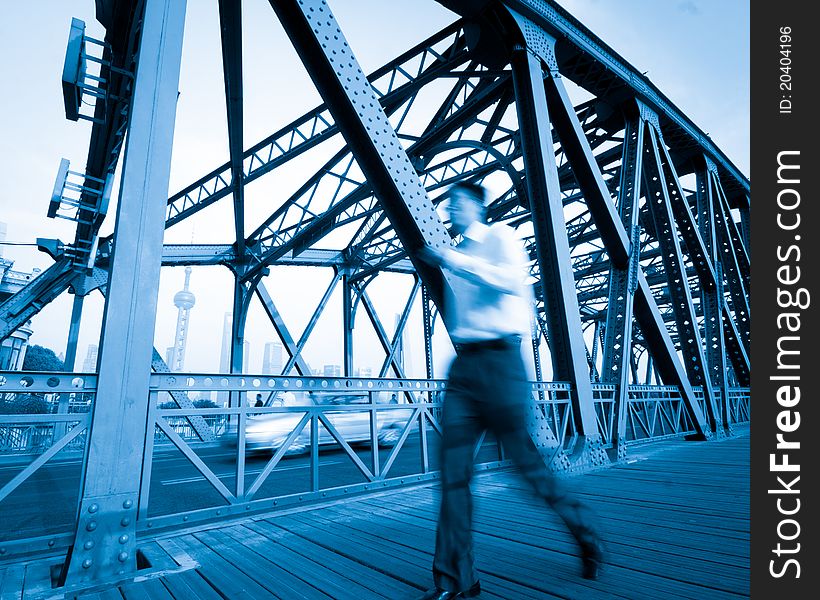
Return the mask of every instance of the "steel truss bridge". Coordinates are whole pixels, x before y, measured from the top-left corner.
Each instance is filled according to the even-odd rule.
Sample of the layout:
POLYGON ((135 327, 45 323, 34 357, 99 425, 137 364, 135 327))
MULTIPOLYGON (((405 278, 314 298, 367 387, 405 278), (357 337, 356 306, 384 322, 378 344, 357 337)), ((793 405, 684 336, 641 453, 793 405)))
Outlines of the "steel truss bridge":
MULTIPOLYGON (((733 425, 749 421, 749 182, 705 134, 646 78, 557 4, 548 0, 438 0, 461 18, 369 75, 362 71, 326 1, 271 0, 271 5, 324 102, 261 141, 243 139, 242 3, 218 0, 229 141, 229 160, 169 197, 168 185, 185 11, 185 0, 97 0, 97 18, 107 30, 104 41, 86 37, 82 21, 73 22, 63 81, 67 117, 93 122, 86 168, 76 173, 62 163, 49 214, 77 221, 74 242, 40 241, 55 263, 0 306, 0 337, 5 338, 65 291, 75 295, 66 361, 73 365, 84 297, 96 290, 106 296, 98 374, 2 373, 3 398, 39 394, 55 406, 53 415, 0 415, 4 455, 29 455, 31 460, 0 483, 0 508, 41 471, 71 451, 82 457, 71 521, 34 535, 6 536, 0 544, 0 559, 61 551, 66 559, 58 581, 69 591, 133 578, 141 565, 138 541, 157 530, 436 478, 437 416, 445 383, 434 376, 432 339, 448 277, 417 259, 422 246, 448 246, 452 239, 436 210, 447 186, 460 181, 504 181, 507 190, 491 201, 489 219, 515 227, 528 245, 537 299, 533 434, 555 470, 575 471, 623 460, 631 445, 671 437, 712 440, 732 435, 733 425), (231 374, 171 373, 152 343, 161 266, 223 265, 234 275, 231 374), (268 292, 272 267, 293 265, 332 269, 333 277, 301 335, 291 329, 268 292), (153 510, 152 465, 167 450, 179 451, 217 495, 210 506, 164 513, 153 510), (330 156, 290 197, 274 199, 268 216, 252 230, 246 223, 245 186, 267 174, 285 171, 316 148, 330 156), (301 353, 335 290, 343 297, 343 378, 315 378, 301 353), (245 322, 251 302, 260 302, 289 355, 280 376, 246 374, 242 361, 245 322), (234 244, 163 245, 163 232, 221 201, 232 205, 234 244), (254 472, 246 471, 244 423, 255 414, 280 412, 298 417, 286 443, 254 472), (249 392, 281 393, 289 390, 355 392, 370 398, 364 406, 249 407, 240 400, 249 392), (387 272, 403 274, 412 284, 394 335, 389 336, 367 287, 387 272), (264 483, 282 467, 287 446, 306 430, 310 436, 305 489, 284 495, 264 483), (384 362, 376 378, 353 378, 355 314, 361 308, 384 350, 384 362), (398 357, 401 338, 420 302, 427 378, 409 379, 398 357), (320 476, 319 439, 330 434, 356 469, 349 483, 328 485, 320 476), (405 415, 395 446, 378 450, 378 396, 386 391, 399 393, 405 415), (334 425, 333 414, 365 410, 370 423, 370 450, 350 446, 334 425), (232 476, 223 478, 202 458, 230 429, 237 432, 232 476), (115 235, 99 237, 118 163, 122 169, 115 235), (217 391, 230 398, 227 408, 193 408, 191 393, 217 391), (399 455, 415 438, 417 466, 398 471, 399 455), (542 380, 542 356, 551 366, 554 381, 542 380)), ((483 468, 506 465, 502 447, 479 459, 483 468)))

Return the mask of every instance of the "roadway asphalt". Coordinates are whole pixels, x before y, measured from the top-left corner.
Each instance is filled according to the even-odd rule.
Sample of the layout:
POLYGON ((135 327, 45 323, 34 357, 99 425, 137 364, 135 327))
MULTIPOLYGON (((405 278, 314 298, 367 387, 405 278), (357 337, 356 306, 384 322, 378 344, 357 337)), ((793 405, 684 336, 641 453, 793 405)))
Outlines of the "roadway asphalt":
MULTIPOLYGON (((71 531, 75 522, 80 483, 81 460, 76 458, 44 465, 9 496, 0 502, 0 541, 71 531)), ((174 449, 170 452, 156 453, 152 467, 149 509, 149 516, 158 516, 227 504, 222 497, 186 457, 174 449)), ((283 457, 253 498, 261 499, 310 491, 310 456, 283 457)), ((330 448, 320 451, 319 480, 321 489, 364 483, 366 478, 347 454, 341 448, 330 448)), ((236 452, 228 449, 212 447, 199 450, 197 454, 230 491, 235 491, 236 452)), ((420 438, 417 433, 408 437, 390 469, 387 477, 401 477, 421 472, 420 438)), ((245 470, 245 489, 251 486, 270 458, 270 453, 248 455, 245 470)), ((15 476, 25 466, 17 465, 0 465, 0 487, 15 476)), ((438 435, 428 434, 430 469, 437 468, 438 435)), ((479 463, 497 459, 494 443, 486 442, 478 458, 479 463)), ((370 448, 353 448, 367 468, 372 468, 370 448)), ((390 454, 391 448, 379 448, 379 460, 383 466, 390 454)))

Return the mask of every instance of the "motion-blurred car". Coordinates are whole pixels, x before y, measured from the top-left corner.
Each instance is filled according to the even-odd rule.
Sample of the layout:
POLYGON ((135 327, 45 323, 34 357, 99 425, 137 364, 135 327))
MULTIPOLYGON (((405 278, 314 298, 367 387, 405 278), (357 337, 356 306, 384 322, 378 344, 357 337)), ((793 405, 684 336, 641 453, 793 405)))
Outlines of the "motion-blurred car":
MULTIPOLYGON (((361 406, 362 410, 341 410, 335 411, 329 408, 324 411, 324 415, 348 445, 370 444, 371 440, 370 411, 365 408, 371 404, 367 395, 316 393, 308 397, 313 405, 330 406, 361 406)), ((303 417, 305 413, 295 412, 259 414, 248 418, 245 437, 246 450, 250 452, 261 451, 276 451, 281 447, 303 417)), ((377 440, 380 447, 393 447, 397 442, 403 428, 413 411, 398 408, 393 410, 376 410, 377 440)), ((309 451, 311 442, 309 422, 296 437, 286 451, 286 455, 302 454, 309 451)), ((318 444, 320 448, 337 445, 339 443, 320 421, 318 444)), ((385 403, 378 400, 377 404, 385 403)))

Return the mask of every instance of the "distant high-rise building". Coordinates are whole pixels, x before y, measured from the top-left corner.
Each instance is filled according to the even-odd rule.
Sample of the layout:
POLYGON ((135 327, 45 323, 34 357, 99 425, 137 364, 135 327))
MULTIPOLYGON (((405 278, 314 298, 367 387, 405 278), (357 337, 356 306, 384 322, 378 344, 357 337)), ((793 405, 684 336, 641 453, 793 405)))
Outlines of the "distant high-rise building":
POLYGON ((357 369, 354 376, 364 378, 372 378, 372 367, 362 367, 357 369))
POLYGON ((230 373, 230 367, 231 344, 232 332, 232 313, 227 312, 224 314, 223 325, 223 334, 222 339, 219 369, 221 373, 230 373))
POLYGON ((95 372, 97 367, 98 349, 98 345, 94 344, 89 344, 86 357, 83 363, 83 372, 95 372))
MULTIPOLYGON (((223 334, 221 347, 220 364, 220 373, 231 373, 231 355, 232 333, 232 313, 224 313, 223 334)), ((247 373, 247 368, 250 358, 250 344, 246 339, 243 343, 243 353, 242 357, 243 371, 247 373)))
POLYGON ((184 362, 189 324, 190 312, 196 301, 194 294, 189 290, 190 278, 192 270, 190 266, 185 268, 185 280, 183 290, 179 291, 174 297, 174 303, 178 310, 178 315, 176 328, 174 345, 171 351, 168 363, 170 371, 182 371, 184 367, 184 362))
POLYGON ((270 342, 265 344, 264 351, 262 369, 262 374, 281 374, 283 366, 283 347, 281 343, 277 342, 270 342))
POLYGON ((341 366, 333 364, 326 364, 323 368, 323 377, 341 377, 341 366))

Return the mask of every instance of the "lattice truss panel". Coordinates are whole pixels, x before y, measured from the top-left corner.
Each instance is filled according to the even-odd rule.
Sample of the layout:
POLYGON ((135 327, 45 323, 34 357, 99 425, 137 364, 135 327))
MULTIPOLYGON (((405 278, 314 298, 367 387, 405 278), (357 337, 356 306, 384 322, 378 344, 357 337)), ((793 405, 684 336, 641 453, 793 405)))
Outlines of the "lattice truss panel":
MULTIPOLYGON (((571 18, 545 2, 511 2, 461 19, 367 76, 367 84, 390 123, 384 133, 396 141, 435 207, 444 199, 447 186, 460 181, 487 183, 504 191, 491 200, 489 219, 518 229, 532 258, 531 271, 538 301, 537 346, 548 357, 551 343, 531 212, 516 91, 510 60, 514 46, 522 44, 541 57, 543 67, 574 100, 573 117, 584 140, 573 140, 590 150, 592 174, 626 233, 629 264, 614 264, 563 140, 556 130, 549 130, 558 176, 565 229, 554 233, 567 238, 590 379, 594 382, 619 383, 621 369, 628 368, 627 384, 670 383, 654 367, 651 348, 638 324, 623 326, 627 297, 634 294, 641 272, 691 385, 748 385, 749 259, 736 209, 748 206, 748 184, 723 156, 709 151, 663 105, 648 108, 640 91, 648 85, 636 80, 630 88, 594 51, 582 52, 572 40, 551 45, 554 23, 575 25, 571 18), (489 60, 475 49, 476 28, 499 36, 496 56, 489 60), (513 8, 541 18, 524 20, 535 32, 511 33, 513 8), (545 49, 532 47, 549 28, 545 49)), ((197 215, 203 220, 216 202, 233 202, 237 241, 232 245, 208 244, 165 246, 164 265, 226 265, 236 274, 238 301, 246 308, 254 295, 260 300, 291 356, 285 368, 308 371, 300 353, 335 284, 343 282, 349 309, 362 305, 387 354, 381 374, 403 375, 394 356, 400 331, 389 337, 364 289, 382 272, 399 272, 415 278, 400 324, 404 326, 413 303, 423 304, 427 347, 437 314, 434 294, 419 294, 420 281, 395 222, 360 165, 361 152, 349 146, 328 105, 323 104, 245 149, 242 138, 240 18, 221 3, 223 47, 231 159, 167 199, 166 229, 197 215), (265 288, 270 266, 290 264, 333 268, 335 275, 315 314, 299 339, 291 334, 265 288), (245 230, 244 187, 268 174, 287 172, 305 158, 317 155, 330 157, 287 198, 270 197, 269 216, 245 230)), ((26 289, 0 306, 1 335, 6 336, 69 286, 83 294, 105 284, 110 239, 101 241, 93 280, 74 275, 61 259, 26 289)), ((547 96, 551 110, 557 96, 547 96)), ((163 367, 155 352, 155 368, 163 367)))
MULTIPOLYGON (((420 248, 453 244, 441 206, 450 185, 462 181, 483 183, 494 192, 487 216, 516 229, 528 250, 537 306, 532 345, 536 377, 532 394, 540 400, 528 425, 553 466, 562 469, 596 467, 625 454, 626 443, 689 434, 704 440, 730 433, 732 424, 749 418, 749 182, 708 138, 645 78, 555 3, 543 0, 438 0, 461 18, 370 74, 365 74, 325 0, 270 0, 270 4, 324 102, 250 147, 244 138, 241 2, 218 0, 229 151, 227 161, 168 198, 163 228, 230 217, 231 243, 162 244, 163 206, 149 202, 152 190, 167 188, 170 153, 184 24, 184 4, 158 1, 98 0, 98 18, 107 30, 84 184, 94 198, 105 196, 125 140, 117 238, 99 239, 99 215, 79 218, 74 245, 44 244, 56 262, 0 307, 0 341, 65 291, 76 294, 68 339, 77 339, 81 298, 97 289, 108 299, 94 393, 103 399, 82 422, 88 439, 77 525, 63 575, 76 588, 136 573, 136 521, 145 522, 155 424, 234 508, 250 509, 257 489, 310 421, 311 493, 320 498, 318 451, 320 425, 330 430, 370 484, 385 479, 397 449, 381 468, 376 451, 366 466, 317 406, 309 408, 255 483, 245 490, 245 424, 249 413, 287 411, 294 407, 247 407, 241 399, 247 384, 263 386, 261 376, 246 376, 242 349, 249 309, 261 308, 287 351, 281 373, 266 378, 269 399, 293 387, 387 386, 410 405, 397 450, 418 422, 424 476, 429 474, 425 436, 436 431, 441 385, 432 360, 434 332, 443 333, 449 316, 441 310, 450 275, 420 260, 420 248), (224 266, 234 276, 229 375, 156 375, 145 378, 153 336, 160 249, 164 266, 224 266), (236 425, 237 464, 233 491, 224 486, 164 419, 174 417, 193 443, 215 441, 214 410, 236 425), (281 266, 314 267, 325 288, 304 284, 320 301, 298 334, 273 301, 281 266), (316 324, 341 291, 342 330, 330 343, 343 345, 341 377, 314 378, 304 348, 315 339, 316 324), (366 328, 385 353, 374 379, 354 377, 354 327, 366 328), (415 333, 424 341, 424 373, 405 373, 404 332, 415 333), (227 394, 225 408, 193 410, 192 383, 227 394), (391 288, 390 306, 376 302, 376 285, 391 288), (156 408, 160 392, 172 398, 180 409, 156 408), (254 187, 264 176, 291 186, 254 187), (394 327, 382 318, 398 313, 394 327)), ((81 432, 77 427, 0 490, 0 501, 81 432)), ((63 390, 59 378, 23 377, 17 393, 26 388, 63 390)), ((376 403, 370 398, 371 447, 378 448, 376 403)), ((149 368, 163 374, 170 369, 154 348, 149 368)))

